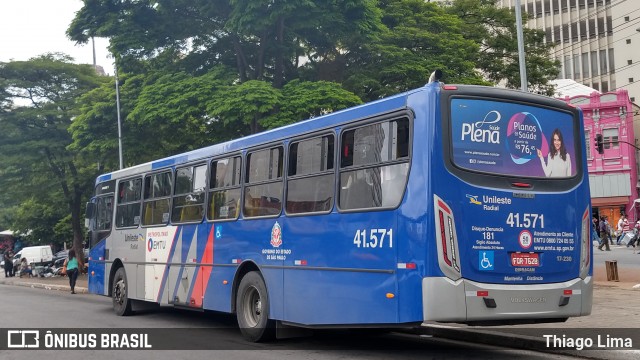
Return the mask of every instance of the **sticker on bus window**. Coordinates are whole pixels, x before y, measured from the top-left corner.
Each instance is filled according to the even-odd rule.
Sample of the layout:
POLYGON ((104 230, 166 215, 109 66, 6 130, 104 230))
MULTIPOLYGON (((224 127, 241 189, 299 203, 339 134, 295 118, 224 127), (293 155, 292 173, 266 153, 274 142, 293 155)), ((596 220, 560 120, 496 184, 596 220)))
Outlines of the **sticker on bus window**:
POLYGON ((470 170, 514 176, 535 177, 554 177, 567 178, 575 176, 577 172, 575 160, 579 143, 575 138, 576 125, 571 113, 552 110, 545 108, 514 103, 475 99, 453 99, 451 103, 451 120, 453 155, 453 161, 457 166, 470 170))

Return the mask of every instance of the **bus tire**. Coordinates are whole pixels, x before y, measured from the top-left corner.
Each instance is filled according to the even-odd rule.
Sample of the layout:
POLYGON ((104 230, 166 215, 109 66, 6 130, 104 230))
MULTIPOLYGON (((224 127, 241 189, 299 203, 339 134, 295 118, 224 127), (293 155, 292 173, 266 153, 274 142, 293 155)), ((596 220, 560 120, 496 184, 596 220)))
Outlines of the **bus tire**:
POLYGON ((259 342, 273 339, 275 334, 275 322, 269 319, 269 300, 266 286, 263 278, 258 272, 253 271, 246 274, 240 282, 238 289, 236 300, 237 318, 238 324, 243 335, 246 339, 252 342, 259 342))
POLYGON ((124 267, 119 267, 114 276, 113 284, 112 299, 114 312, 119 316, 127 316, 132 314, 132 300, 129 299, 128 294, 128 286, 126 274, 124 267))

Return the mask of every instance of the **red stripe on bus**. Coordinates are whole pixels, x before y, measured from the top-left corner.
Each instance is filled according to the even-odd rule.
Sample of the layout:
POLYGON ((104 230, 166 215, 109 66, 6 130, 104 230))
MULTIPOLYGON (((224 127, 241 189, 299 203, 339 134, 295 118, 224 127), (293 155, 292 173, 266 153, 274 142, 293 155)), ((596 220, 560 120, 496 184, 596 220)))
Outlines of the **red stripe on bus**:
MULTIPOLYGON (((206 292, 206 290, 210 277, 212 269, 211 265, 199 266, 191 298, 193 307, 202 307, 203 296, 206 292)), ((202 264, 213 264, 213 248, 215 227, 212 225, 207 241, 201 261, 202 264)))

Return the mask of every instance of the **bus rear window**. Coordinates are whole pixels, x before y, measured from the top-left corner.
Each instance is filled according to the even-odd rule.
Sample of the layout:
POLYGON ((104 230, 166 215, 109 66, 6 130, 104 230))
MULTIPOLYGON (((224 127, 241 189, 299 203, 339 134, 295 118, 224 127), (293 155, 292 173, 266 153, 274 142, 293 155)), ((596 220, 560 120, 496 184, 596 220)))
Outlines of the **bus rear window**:
POLYGON ((574 137, 576 124, 571 113, 515 103, 476 99, 451 99, 451 138, 453 162, 456 166, 469 170, 502 175, 522 177, 541 178, 549 177, 568 178, 577 175, 576 160, 578 140, 574 137))

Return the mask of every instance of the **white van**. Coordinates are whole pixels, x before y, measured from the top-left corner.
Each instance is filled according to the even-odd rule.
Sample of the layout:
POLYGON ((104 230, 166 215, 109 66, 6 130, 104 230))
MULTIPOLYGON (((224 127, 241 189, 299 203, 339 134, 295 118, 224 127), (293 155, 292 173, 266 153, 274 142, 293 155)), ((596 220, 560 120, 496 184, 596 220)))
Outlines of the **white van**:
POLYGON ((15 259, 19 265, 22 258, 26 258, 29 265, 35 266, 36 265, 42 265, 51 263, 53 260, 53 255, 50 246, 33 246, 29 247, 26 247, 16 253, 14 263, 15 265, 15 259))

